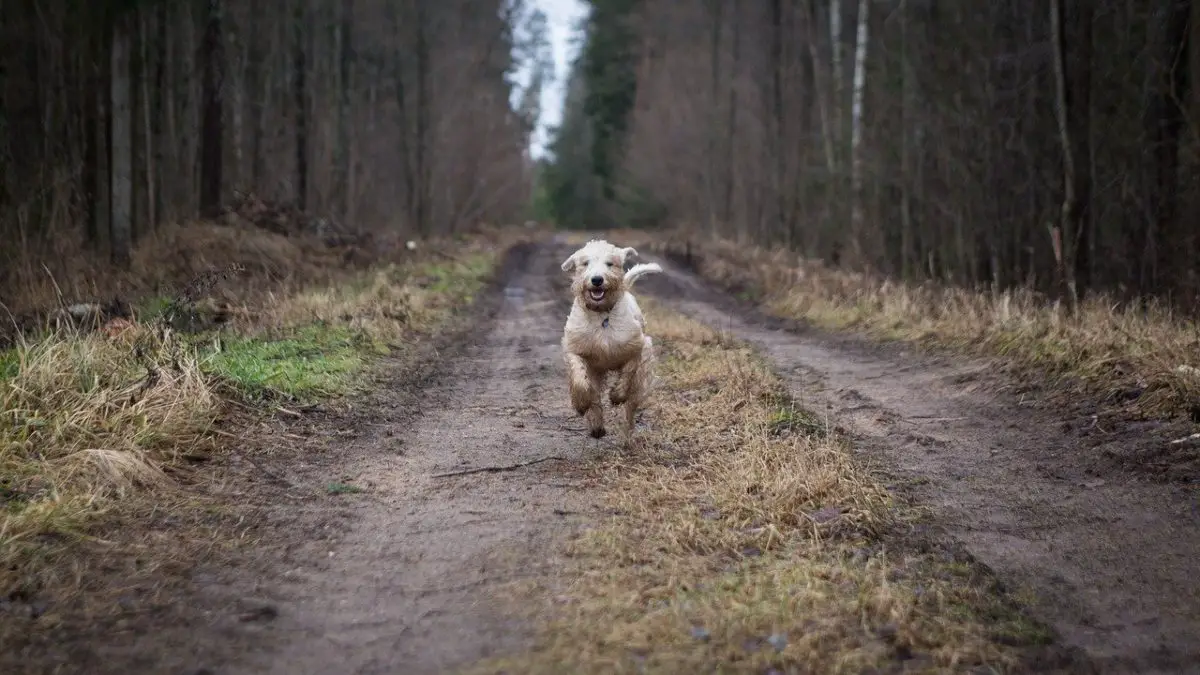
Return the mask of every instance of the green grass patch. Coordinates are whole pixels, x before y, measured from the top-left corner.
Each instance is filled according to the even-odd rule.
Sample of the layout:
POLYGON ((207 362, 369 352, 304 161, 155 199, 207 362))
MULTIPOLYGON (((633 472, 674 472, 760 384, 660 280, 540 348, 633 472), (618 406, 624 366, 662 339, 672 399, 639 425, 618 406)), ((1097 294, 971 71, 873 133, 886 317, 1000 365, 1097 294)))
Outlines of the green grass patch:
POLYGON ((453 310, 471 301, 493 269, 494 254, 478 253, 450 262, 426 264, 408 269, 390 266, 348 281, 339 287, 316 289, 300 294, 284 304, 270 331, 209 342, 201 364, 205 373, 225 381, 251 400, 279 398, 307 401, 350 393, 353 377, 375 357, 389 354, 390 346, 437 329, 453 310))
POLYGON ((13 348, 6 350, 0 351, 0 380, 5 380, 14 378, 18 374, 20 367, 20 355, 17 348, 13 348))
POLYGON ((326 489, 327 493, 332 495, 355 494, 363 493, 365 491, 363 488, 350 484, 335 482, 327 485, 326 489))
POLYGON ((818 417, 811 412, 793 404, 778 410, 772 415, 769 424, 769 430, 772 435, 778 436, 792 433, 820 438, 826 434, 828 428, 818 417))
POLYGON ((140 299, 134 303, 133 310, 135 315, 139 321, 148 322, 156 320, 164 316, 173 303, 172 297, 166 296, 149 296, 140 299))
POLYGON ((318 324, 292 330, 277 336, 237 337, 222 341, 220 348, 210 350, 201 363, 204 372, 234 385, 237 390, 252 399, 284 398, 307 401, 348 393, 351 376, 365 365, 370 357, 386 351, 361 334, 343 326, 318 324))

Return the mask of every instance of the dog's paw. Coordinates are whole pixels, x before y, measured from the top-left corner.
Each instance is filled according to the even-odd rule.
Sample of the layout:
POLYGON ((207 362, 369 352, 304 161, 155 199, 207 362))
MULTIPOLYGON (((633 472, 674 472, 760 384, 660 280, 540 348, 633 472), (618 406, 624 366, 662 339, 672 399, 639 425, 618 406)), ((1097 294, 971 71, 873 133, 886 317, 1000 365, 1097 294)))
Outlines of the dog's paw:
POLYGON ((590 429, 590 434, 592 438, 598 439, 602 438, 607 435, 607 431, 602 427, 598 428, 590 429))
POLYGON ((615 406, 619 406, 625 403, 627 399, 627 392, 623 389, 613 388, 610 392, 610 401, 615 406))

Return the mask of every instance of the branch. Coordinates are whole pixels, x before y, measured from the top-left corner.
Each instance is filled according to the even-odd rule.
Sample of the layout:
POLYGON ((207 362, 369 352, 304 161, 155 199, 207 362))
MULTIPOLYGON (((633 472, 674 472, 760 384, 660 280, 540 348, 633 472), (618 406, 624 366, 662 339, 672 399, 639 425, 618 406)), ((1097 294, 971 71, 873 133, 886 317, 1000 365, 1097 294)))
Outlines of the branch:
POLYGON ((483 467, 466 470, 436 474, 431 477, 436 478, 451 477, 482 473, 497 473, 511 471, 548 461, 566 461, 565 458, 557 456, 550 456, 512 465, 483 467))

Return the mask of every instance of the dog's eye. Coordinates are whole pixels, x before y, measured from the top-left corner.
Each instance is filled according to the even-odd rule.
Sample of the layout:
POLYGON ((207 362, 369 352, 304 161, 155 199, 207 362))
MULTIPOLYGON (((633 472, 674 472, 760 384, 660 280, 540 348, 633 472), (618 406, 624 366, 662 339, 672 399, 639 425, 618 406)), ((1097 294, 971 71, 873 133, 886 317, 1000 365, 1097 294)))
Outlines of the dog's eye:
POLYGON ((609 268, 613 267, 614 263, 610 262, 607 262, 606 264, 609 268))

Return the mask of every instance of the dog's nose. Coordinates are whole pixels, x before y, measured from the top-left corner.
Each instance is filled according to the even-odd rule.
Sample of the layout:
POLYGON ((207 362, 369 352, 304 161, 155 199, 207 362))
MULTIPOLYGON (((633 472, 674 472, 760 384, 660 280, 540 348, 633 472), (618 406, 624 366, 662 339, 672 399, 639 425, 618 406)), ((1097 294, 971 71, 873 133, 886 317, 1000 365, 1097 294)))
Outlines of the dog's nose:
POLYGON ((592 285, 598 287, 603 284, 603 276, 592 276, 591 281, 592 285))

